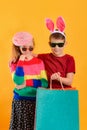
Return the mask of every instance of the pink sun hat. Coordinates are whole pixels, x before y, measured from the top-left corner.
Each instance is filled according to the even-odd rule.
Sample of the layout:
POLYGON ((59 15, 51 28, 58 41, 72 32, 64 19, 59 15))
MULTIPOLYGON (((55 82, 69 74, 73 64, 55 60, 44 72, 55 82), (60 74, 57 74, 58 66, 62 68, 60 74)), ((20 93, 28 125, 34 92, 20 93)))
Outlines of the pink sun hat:
POLYGON ((12 41, 14 45, 19 46, 25 45, 32 41, 33 37, 30 33, 26 32, 18 32, 13 36, 12 41))

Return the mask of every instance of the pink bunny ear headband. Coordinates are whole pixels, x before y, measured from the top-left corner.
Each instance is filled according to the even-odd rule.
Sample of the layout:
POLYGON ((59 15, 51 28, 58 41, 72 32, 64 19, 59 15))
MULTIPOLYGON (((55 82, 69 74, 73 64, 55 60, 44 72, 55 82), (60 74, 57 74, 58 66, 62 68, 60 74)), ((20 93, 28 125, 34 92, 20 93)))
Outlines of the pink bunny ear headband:
POLYGON ((54 28, 54 24, 52 20, 48 18, 46 18, 46 26, 48 30, 51 30, 49 31, 53 34, 54 33, 60 33, 61 34, 65 37, 66 37, 64 33, 65 25, 65 23, 64 19, 60 16, 59 16, 56 21, 56 25, 58 30, 55 30, 54 28))
POLYGON ((18 32, 13 36, 12 41, 14 45, 19 46, 25 45, 32 41, 33 37, 30 33, 26 32, 18 32))

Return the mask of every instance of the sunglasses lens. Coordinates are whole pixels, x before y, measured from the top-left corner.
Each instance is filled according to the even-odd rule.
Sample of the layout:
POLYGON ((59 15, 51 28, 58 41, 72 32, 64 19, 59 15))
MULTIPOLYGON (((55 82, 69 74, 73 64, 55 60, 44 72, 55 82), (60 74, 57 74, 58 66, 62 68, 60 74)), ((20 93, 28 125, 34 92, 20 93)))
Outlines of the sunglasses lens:
POLYGON ((51 48, 52 47, 56 47, 56 45, 59 47, 63 47, 64 45, 64 43, 50 43, 51 48))
POLYGON ((58 45, 57 43, 58 47, 63 47, 64 45, 64 43, 58 43, 58 45))
POLYGON ((51 48, 52 47, 55 47, 57 45, 54 43, 50 43, 51 48))
POLYGON ((33 47, 31 46, 28 48, 24 47, 23 46, 22 51, 28 51, 26 50, 33 51, 33 47))
POLYGON ((28 49, 26 48, 22 48, 22 51, 26 51, 28 49))
POLYGON ((33 51, 33 47, 30 46, 29 49, 29 51, 33 51))

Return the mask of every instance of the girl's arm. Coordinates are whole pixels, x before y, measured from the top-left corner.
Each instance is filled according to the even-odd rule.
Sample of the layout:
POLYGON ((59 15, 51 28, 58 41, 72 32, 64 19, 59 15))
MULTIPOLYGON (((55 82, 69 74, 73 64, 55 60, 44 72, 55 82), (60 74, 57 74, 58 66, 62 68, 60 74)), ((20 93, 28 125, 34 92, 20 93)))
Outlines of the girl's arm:
POLYGON ((18 62, 14 63, 15 62, 10 62, 9 67, 12 74, 12 78, 14 82, 16 85, 20 85, 24 84, 24 76, 23 65, 20 64, 22 63, 24 59, 23 56, 21 56, 18 62), (21 63, 21 61, 22 61, 22 62, 21 63))
MULTIPOLYGON (((25 80, 24 79, 24 74, 23 67, 19 65, 18 64, 13 74, 13 80, 16 85, 22 85, 23 84, 25 80)), ((19 62, 20 64, 20 61, 19 62)))

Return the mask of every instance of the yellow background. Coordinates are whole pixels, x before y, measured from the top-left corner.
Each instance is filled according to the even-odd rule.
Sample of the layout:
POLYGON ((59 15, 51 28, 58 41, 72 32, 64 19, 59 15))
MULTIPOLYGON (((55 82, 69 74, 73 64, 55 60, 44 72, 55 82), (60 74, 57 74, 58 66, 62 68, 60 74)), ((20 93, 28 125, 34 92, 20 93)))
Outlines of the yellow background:
POLYGON ((10 58, 11 50, 11 44, 12 46, 11 39, 13 35, 13 34, 19 31, 26 31, 30 32, 34 35, 36 43, 35 53, 39 53, 50 52, 50 49, 47 42, 48 42, 49 31, 47 30, 45 25, 44 20, 47 17, 51 18, 54 22, 56 22, 56 18, 61 15, 62 16, 63 16, 66 22, 66 27, 65 31, 67 35, 67 38, 68 44, 66 47, 65 52, 70 54, 74 56, 75 57, 76 65, 76 72, 73 84, 79 91, 79 99, 80 119, 80 126, 81 130, 87 130, 87 88, 86 84, 87 78, 86 80, 87 74, 87 23, 87 4, 86 0, 42 0, 11 0, 3 0, 1 1, 0 2, 0 130, 8 130, 10 117, 11 109, 11 105, 13 93, 12 93, 14 86, 13 82, 12 81, 11 76, 8 65, 8 62, 10 58))

